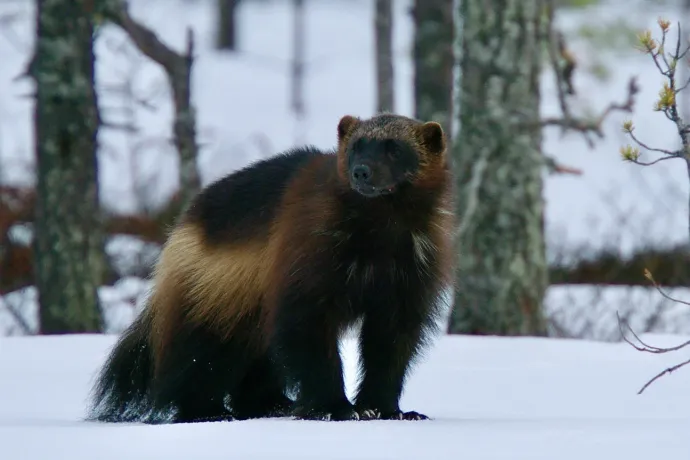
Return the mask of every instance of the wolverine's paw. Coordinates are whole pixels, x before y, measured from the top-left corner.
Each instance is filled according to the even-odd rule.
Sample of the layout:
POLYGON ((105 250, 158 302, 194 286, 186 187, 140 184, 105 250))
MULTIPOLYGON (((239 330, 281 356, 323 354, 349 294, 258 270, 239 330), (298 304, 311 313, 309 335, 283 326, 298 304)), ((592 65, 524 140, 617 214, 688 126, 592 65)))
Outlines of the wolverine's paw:
POLYGON ((404 412, 398 410, 394 411, 381 413, 379 418, 383 420, 401 420, 412 421, 427 420, 430 418, 423 414, 414 411, 404 412))
POLYGON ((197 423, 220 422, 226 422, 233 421, 236 419, 230 415, 216 415, 212 416, 205 416, 190 418, 181 418, 174 421, 174 423, 197 423))
POLYGON ((293 406, 293 401, 287 398, 284 400, 279 402, 278 404, 274 405, 271 411, 271 416, 276 417, 283 417, 288 416, 291 414, 293 406))
POLYGON ((375 420, 380 418, 380 411, 379 411, 375 409, 359 409, 358 412, 360 420, 375 420))
POLYGON ((306 420, 333 421, 344 421, 359 420, 360 418, 358 412, 350 405, 340 405, 337 407, 315 409, 317 408, 308 409, 304 408, 299 408, 294 411, 294 414, 297 419, 306 420))

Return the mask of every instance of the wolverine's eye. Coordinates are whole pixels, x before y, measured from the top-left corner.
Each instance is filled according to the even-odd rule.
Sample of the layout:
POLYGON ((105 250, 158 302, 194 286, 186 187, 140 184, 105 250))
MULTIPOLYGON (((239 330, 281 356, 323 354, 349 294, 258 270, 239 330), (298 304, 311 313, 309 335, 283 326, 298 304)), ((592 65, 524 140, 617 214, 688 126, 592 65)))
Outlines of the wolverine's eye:
POLYGON ((390 140, 389 140, 385 142, 384 148, 386 153, 389 158, 394 159, 398 158, 399 154, 399 151, 394 141, 390 140))

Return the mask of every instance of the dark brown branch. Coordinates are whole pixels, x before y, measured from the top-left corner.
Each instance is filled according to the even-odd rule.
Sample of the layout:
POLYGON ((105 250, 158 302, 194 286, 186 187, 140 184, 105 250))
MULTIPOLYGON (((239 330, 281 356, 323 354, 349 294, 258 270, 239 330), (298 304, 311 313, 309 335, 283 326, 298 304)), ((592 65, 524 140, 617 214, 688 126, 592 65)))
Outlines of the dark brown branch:
POLYGON ((663 348, 650 345, 644 342, 634 331, 626 321, 622 321, 617 311, 617 316, 619 328, 623 340, 634 348, 639 351, 657 354, 661 354, 676 351, 690 345, 690 340, 687 341, 679 345, 673 347, 663 348), (623 322, 625 327, 642 346, 637 345, 628 339, 623 329, 623 322))
POLYGON ((677 151, 673 151, 665 149, 651 147, 639 140, 634 134, 632 128, 627 132, 633 140, 640 146, 649 151, 654 152, 662 153, 671 157, 678 157, 682 155, 682 151, 678 150, 677 151))
POLYGON ((606 118, 612 113, 617 111, 624 112, 632 112, 634 107, 634 99, 639 90, 636 80, 633 76, 629 81, 627 88, 627 96, 624 102, 620 103, 611 102, 598 117, 590 121, 570 116, 568 111, 564 117, 552 117, 541 120, 540 124, 542 127, 551 126, 560 126, 564 128, 585 133, 593 133, 600 137, 603 137, 602 125, 606 118))
POLYGON ((655 381, 666 374, 669 374, 677 370, 690 363, 690 358, 686 361, 678 364, 668 368, 658 374, 649 381, 639 390, 638 395, 640 394, 655 381))
POLYGON ((31 335, 35 334, 35 333, 17 309, 6 300, 5 299, 4 304, 5 310, 10 314, 16 323, 25 335, 31 335))
POLYGON ((548 169, 551 173, 560 174, 581 175, 584 173, 580 169, 564 165, 558 162, 553 158, 549 156, 545 156, 545 162, 548 169))
POLYGON ((565 44, 565 39, 562 33, 555 31, 554 26, 554 0, 547 0, 547 33, 549 58, 555 73, 558 99, 562 115, 558 117, 551 117, 540 120, 533 128, 541 128, 549 126, 560 126, 564 131, 568 130, 581 132, 590 147, 593 147, 593 142, 589 135, 594 134, 601 138, 603 137, 602 124, 613 111, 632 112, 634 107, 634 98, 639 90, 635 79, 631 78, 628 84, 628 94, 626 100, 622 103, 610 103, 595 120, 586 120, 572 115, 566 99, 566 94, 575 94, 572 77, 576 65, 576 61, 565 44), (565 64, 560 64, 561 59, 565 64))
MULTIPOLYGON (((642 346, 636 345, 629 340, 623 330, 621 319, 617 311, 617 316, 619 327, 623 340, 634 348, 639 351, 657 354, 667 353, 679 350, 690 345, 690 340, 673 347, 658 347, 649 345, 642 341, 639 336, 635 333, 626 321, 626 328, 631 332, 633 336, 642 346)), ((690 363, 690 359, 686 361, 666 369, 658 374, 650 380, 639 390, 638 394, 640 394, 650 385, 665 374, 669 374, 678 369, 690 363)), ((661 290, 650 271, 645 269, 644 276, 652 282, 654 286, 661 295, 668 300, 690 306, 690 302, 683 301, 673 298, 661 290)))
POLYGON ((122 28, 129 36, 141 53, 162 66, 167 74, 172 89, 175 109, 174 132, 175 142, 180 158, 179 172, 181 196, 183 202, 188 203, 200 188, 201 184, 197 163, 199 147, 196 141, 196 112, 191 103, 191 78, 194 48, 194 36, 191 29, 187 29, 186 49, 184 55, 173 50, 161 41, 154 32, 130 16, 126 2, 121 0, 110 0, 106 13, 107 18, 122 28))
POLYGON ((650 162, 646 162, 635 159, 628 159, 625 161, 629 161, 635 164, 645 166, 650 166, 660 162, 663 161, 678 158, 674 156, 666 156, 668 157, 663 157, 657 158, 657 159, 650 162))

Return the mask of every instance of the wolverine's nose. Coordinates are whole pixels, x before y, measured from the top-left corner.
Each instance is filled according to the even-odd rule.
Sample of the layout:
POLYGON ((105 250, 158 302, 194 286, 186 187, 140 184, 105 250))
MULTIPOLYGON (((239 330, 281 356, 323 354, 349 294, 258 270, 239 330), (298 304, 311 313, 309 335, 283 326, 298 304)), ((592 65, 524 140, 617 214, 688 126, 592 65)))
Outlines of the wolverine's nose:
POLYGON ((371 169, 369 166, 362 164, 353 167, 352 172, 352 176, 354 180, 359 183, 367 183, 371 179, 372 173, 371 169))

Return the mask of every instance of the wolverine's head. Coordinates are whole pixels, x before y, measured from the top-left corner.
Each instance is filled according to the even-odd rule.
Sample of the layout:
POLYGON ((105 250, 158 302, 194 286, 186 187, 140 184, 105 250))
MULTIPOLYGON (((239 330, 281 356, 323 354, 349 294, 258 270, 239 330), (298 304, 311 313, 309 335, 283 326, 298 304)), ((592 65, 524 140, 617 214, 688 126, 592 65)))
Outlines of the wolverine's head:
POLYGON ((352 189, 367 197, 375 197, 392 194, 405 184, 420 185, 433 171, 445 167, 446 138, 441 127, 437 122, 422 122, 402 116, 389 114, 381 114, 366 120, 347 115, 340 120, 338 127, 338 168, 342 179, 347 181, 352 189))

